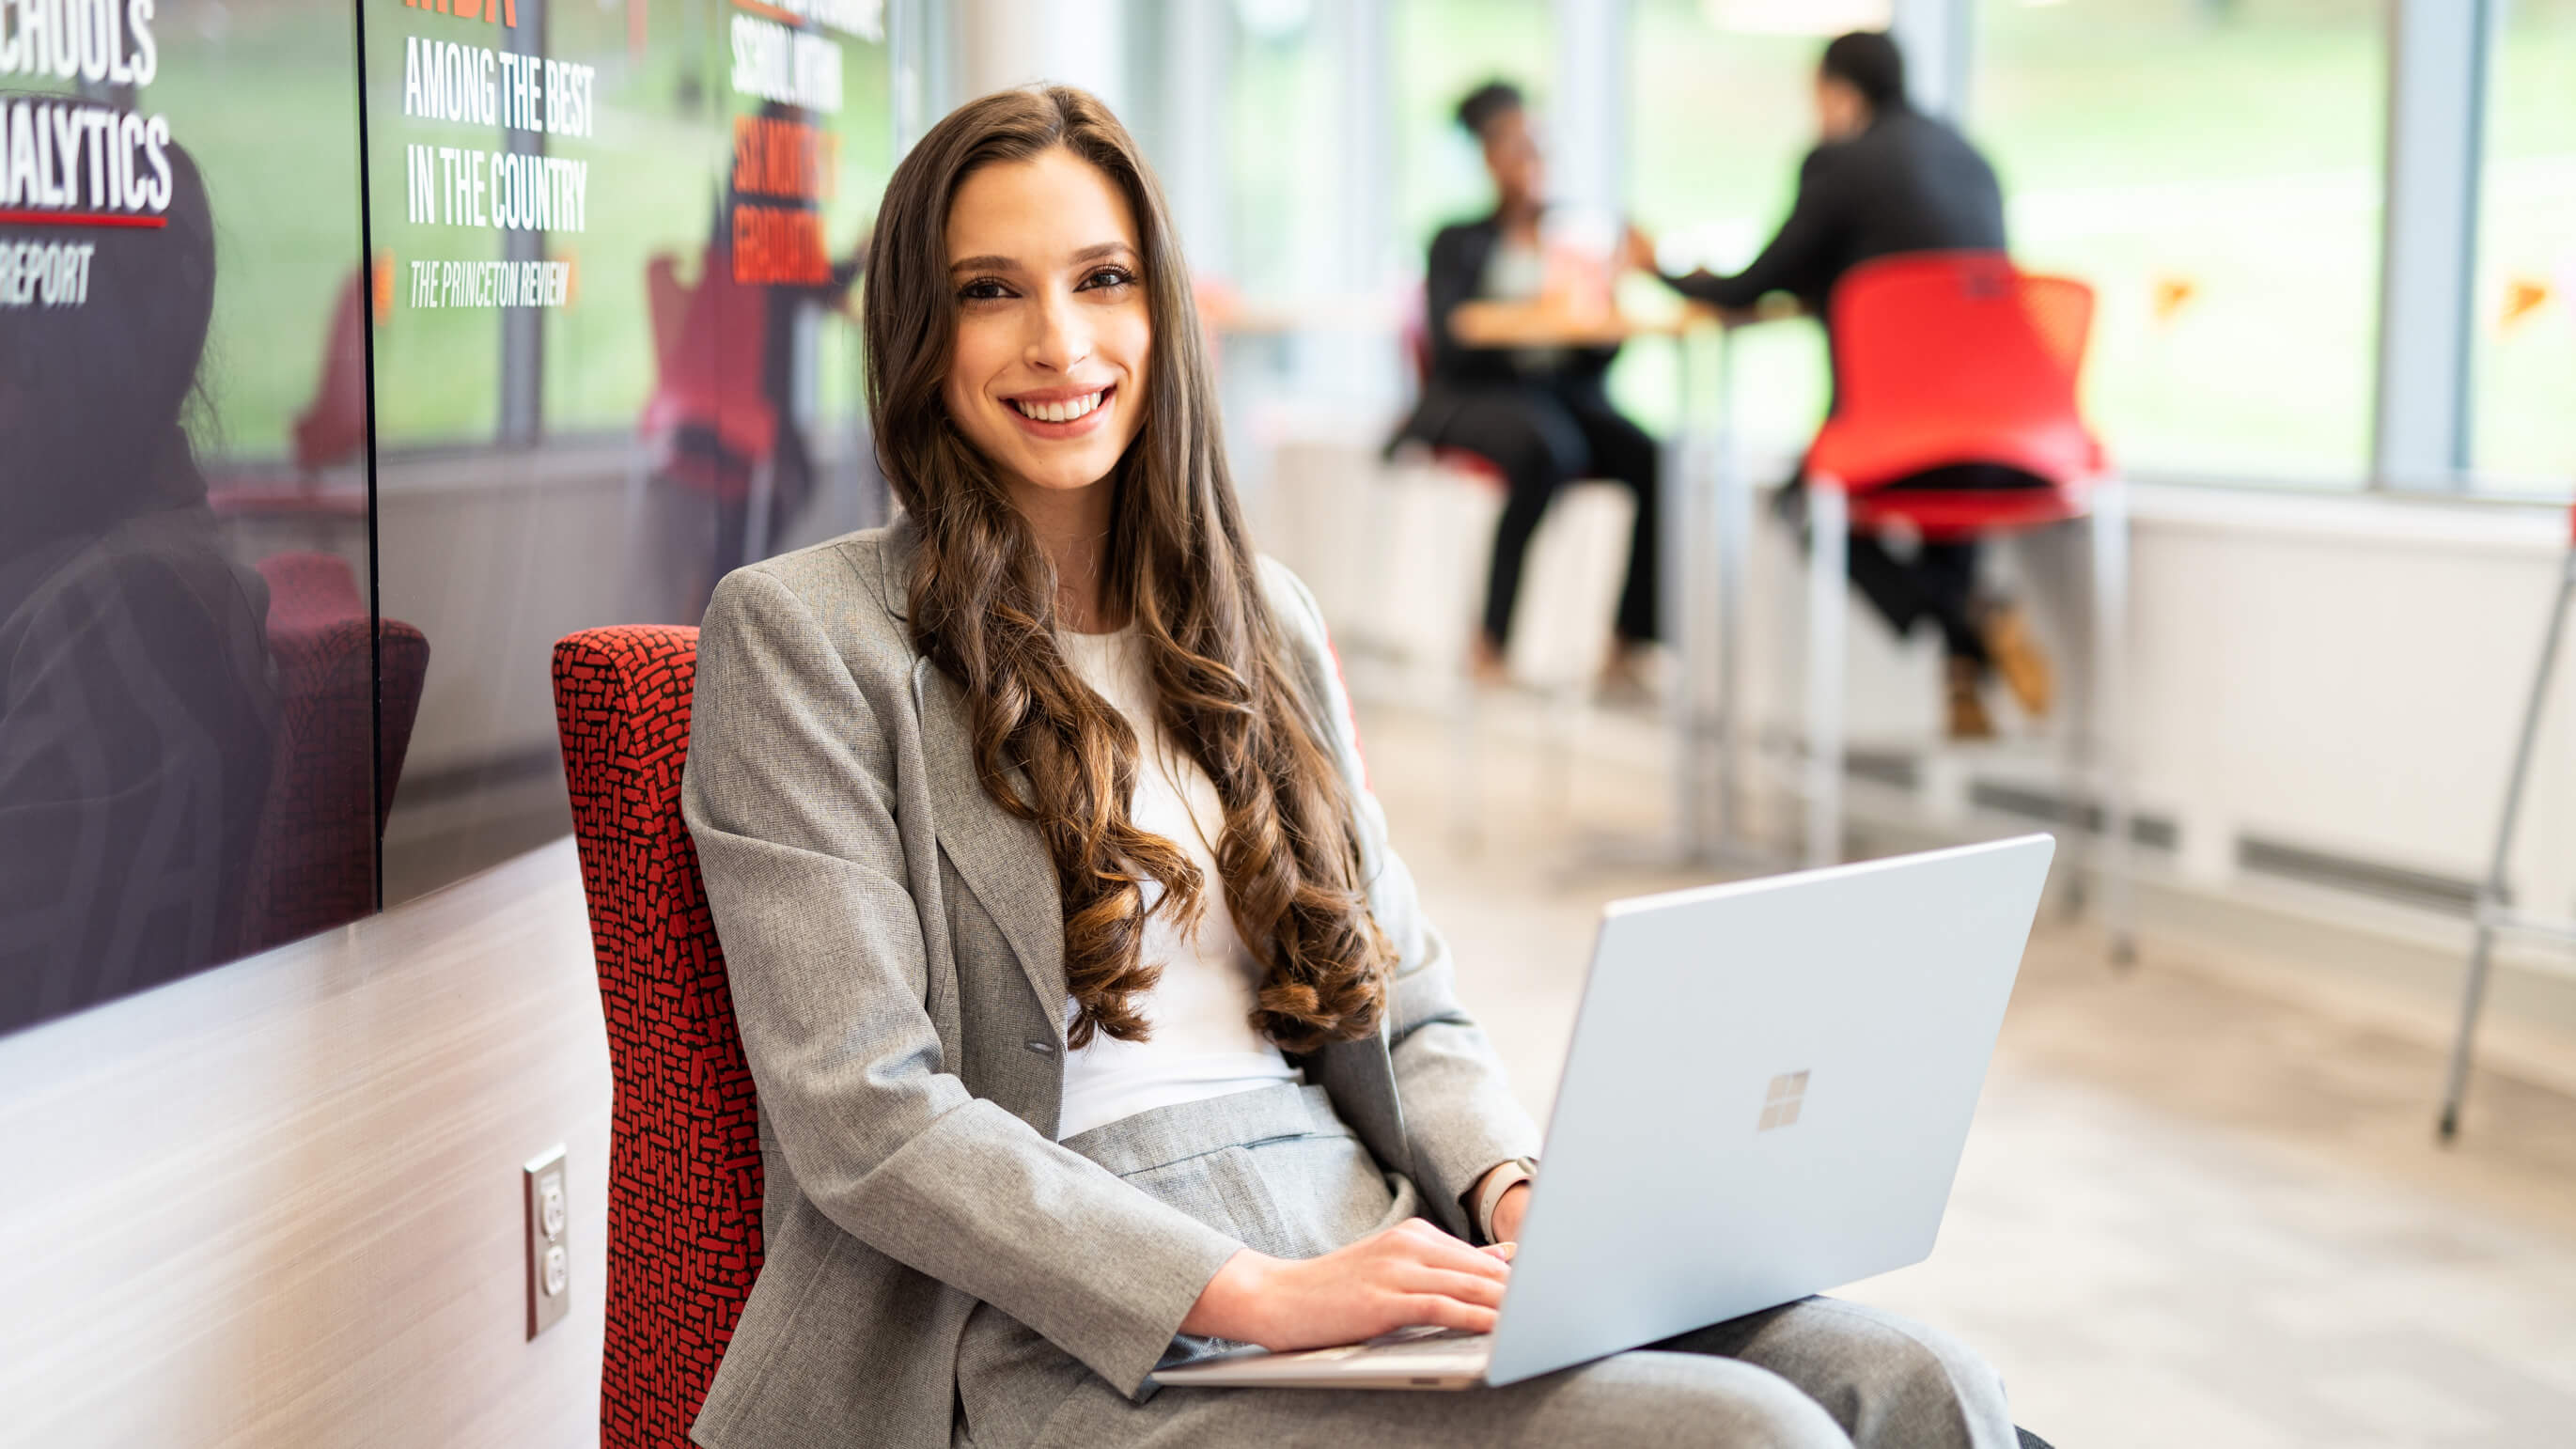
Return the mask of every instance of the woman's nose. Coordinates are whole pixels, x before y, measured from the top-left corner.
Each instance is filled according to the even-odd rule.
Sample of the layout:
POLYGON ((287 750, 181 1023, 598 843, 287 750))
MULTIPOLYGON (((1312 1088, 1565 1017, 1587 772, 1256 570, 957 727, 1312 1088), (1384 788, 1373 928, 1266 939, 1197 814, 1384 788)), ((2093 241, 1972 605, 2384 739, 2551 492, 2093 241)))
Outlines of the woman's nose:
POLYGON ((1040 299, 1026 355, 1029 364, 1052 371, 1067 372, 1089 356, 1093 342, 1080 309, 1069 294, 1049 294, 1040 299))

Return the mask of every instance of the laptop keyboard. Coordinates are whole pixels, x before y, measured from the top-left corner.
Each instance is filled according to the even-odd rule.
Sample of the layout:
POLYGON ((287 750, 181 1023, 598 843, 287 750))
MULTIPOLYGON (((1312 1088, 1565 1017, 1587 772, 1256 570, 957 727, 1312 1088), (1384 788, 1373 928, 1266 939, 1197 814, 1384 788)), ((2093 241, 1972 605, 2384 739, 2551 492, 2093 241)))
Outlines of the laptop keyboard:
POLYGON ((1481 1351, 1489 1344, 1490 1335, 1435 1328, 1413 1328, 1398 1331, 1347 1349, 1347 1353, 1366 1353, 1373 1357, 1432 1355, 1456 1356, 1481 1351))

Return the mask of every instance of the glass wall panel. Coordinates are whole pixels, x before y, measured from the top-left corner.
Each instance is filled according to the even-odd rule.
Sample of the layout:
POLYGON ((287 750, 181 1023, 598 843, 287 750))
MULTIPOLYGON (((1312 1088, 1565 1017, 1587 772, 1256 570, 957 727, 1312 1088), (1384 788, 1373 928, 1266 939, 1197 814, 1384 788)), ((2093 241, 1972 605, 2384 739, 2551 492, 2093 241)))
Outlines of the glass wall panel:
POLYGON ((2496 488, 2565 494, 2576 474, 2576 0, 2500 0, 2502 13, 2490 66, 2481 195, 2478 272, 2473 297, 2473 466, 2496 488))
POLYGON ((73 0, 57 5, 0 4, 0 644, 0 1031, 87 1006, 355 918, 375 905, 375 742, 366 558, 364 327, 380 300, 361 250, 352 11, 311 0, 228 8, 205 0, 73 0))
POLYGON ((2091 405, 2108 447, 2122 465, 2220 480, 2256 477, 2357 487, 2368 470, 2379 271, 2387 18, 2384 0, 2096 0, 2056 6, 1985 0, 1978 6, 1972 133, 1989 146, 2007 191, 2014 248, 2028 266, 2082 276, 2100 291, 2089 383, 2091 405))
POLYGON ((624 621, 696 622, 716 578, 731 567, 868 522, 874 475, 866 462, 852 330, 826 320, 849 301, 860 241, 890 167, 891 96, 880 6, 867 0, 624 0, 604 6, 559 0, 367 0, 372 179, 379 246, 393 254, 393 311, 380 352, 379 558, 385 614, 417 627, 432 647, 414 736, 392 795, 384 848, 386 901, 394 904, 560 836, 569 829, 550 691, 551 645, 571 630, 624 621))

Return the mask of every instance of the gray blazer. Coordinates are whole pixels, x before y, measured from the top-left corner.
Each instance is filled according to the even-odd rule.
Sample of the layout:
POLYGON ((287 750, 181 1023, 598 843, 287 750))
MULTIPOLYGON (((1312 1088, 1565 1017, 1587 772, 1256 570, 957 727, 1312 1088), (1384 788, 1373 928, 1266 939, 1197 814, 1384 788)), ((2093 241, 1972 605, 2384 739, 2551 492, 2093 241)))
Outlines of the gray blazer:
MULTIPOLYGON (((735 571, 718 586, 703 624, 683 806, 698 852, 760 1106, 766 1259, 693 1431, 698 1443, 733 1449, 949 1443, 957 1339, 977 1299, 1008 1313, 1135 1397, 1199 1292, 1240 1244, 1056 1144, 1064 1052, 1061 908, 1052 861, 1036 830, 997 807, 976 778, 962 691, 913 648, 905 620, 912 538, 899 523, 735 571)), ((1329 1047, 1302 1062, 1383 1165, 1408 1174, 1451 1232, 1469 1233, 1459 1200, 1492 1165, 1537 1151, 1538 1131, 1510 1094, 1486 1039, 1454 999, 1451 966, 1365 788, 1346 701, 1313 598, 1288 570, 1264 561, 1264 588, 1314 696, 1340 728, 1331 744, 1356 796, 1371 910, 1402 958, 1383 1036, 1329 1047)))

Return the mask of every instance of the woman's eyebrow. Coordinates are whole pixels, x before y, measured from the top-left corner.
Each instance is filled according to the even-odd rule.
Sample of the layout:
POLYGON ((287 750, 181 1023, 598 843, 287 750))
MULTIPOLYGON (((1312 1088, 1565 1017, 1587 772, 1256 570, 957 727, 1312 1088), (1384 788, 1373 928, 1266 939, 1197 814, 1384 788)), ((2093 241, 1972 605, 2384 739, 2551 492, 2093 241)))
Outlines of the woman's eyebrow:
MULTIPOLYGON (((1020 264, 1015 259, 998 255, 986 254, 958 259, 951 262, 950 271, 987 271, 1004 272, 1016 270, 1020 264)), ((1071 254, 1069 262, 1076 265, 1109 257, 1133 257, 1135 248, 1122 241, 1109 241, 1084 247, 1071 254)))

